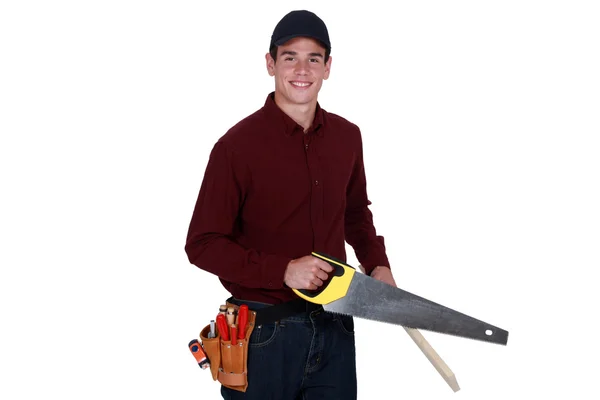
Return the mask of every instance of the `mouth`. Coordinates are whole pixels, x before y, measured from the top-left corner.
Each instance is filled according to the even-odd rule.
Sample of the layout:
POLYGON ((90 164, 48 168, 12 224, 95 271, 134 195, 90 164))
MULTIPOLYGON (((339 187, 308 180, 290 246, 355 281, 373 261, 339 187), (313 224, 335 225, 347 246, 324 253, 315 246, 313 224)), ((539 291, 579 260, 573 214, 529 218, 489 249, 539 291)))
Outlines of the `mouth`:
POLYGON ((309 88, 312 84, 311 82, 295 81, 289 81, 290 84, 294 87, 298 89, 305 90, 309 88))

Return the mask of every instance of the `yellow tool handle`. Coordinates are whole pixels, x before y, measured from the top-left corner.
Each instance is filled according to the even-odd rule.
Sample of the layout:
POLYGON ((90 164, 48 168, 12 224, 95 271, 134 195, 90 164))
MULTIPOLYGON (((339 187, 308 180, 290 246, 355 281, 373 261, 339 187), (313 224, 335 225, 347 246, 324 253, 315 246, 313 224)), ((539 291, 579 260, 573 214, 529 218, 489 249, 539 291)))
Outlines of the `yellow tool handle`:
POLYGON ((296 294, 307 301, 318 304, 328 304, 345 296, 347 292, 355 272, 354 268, 335 258, 321 253, 312 252, 312 255, 325 261, 331 265, 334 269, 330 275, 330 279, 323 284, 320 288, 314 291, 310 291, 305 289, 292 289, 296 294))

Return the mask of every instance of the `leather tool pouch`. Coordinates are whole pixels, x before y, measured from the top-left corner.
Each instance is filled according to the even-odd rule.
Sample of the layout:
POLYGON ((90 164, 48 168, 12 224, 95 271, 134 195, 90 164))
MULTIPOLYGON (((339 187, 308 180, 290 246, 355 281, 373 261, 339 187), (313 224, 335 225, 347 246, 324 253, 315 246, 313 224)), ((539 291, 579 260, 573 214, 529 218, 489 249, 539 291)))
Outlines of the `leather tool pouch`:
MULTIPOLYGON (((224 386, 238 391, 245 392, 248 385, 247 372, 247 367, 248 345, 250 336, 254 328, 256 316, 256 312, 249 310, 247 325, 245 330, 244 339, 237 339, 236 345, 231 344, 231 340, 227 341, 223 341, 219 332, 216 338, 207 338, 210 331, 210 325, 208 325, 201 330, 200 337, 204 350, 210 361, 210 367, 213 379, 218 381, 224 386)), ((236 316, 239 306, 227 302, 227 306, 232 306, 236 311, 236 316)))

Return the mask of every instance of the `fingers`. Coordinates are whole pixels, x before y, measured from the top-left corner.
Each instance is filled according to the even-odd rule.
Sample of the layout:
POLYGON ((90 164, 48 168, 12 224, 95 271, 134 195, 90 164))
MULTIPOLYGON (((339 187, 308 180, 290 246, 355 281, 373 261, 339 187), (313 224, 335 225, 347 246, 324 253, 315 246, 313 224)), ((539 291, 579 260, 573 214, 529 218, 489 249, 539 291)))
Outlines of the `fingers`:
POLYGON ((311 280, 311 284, 315 286, 315 289, 323 286, 324 282, 329 279, 329 273, 333 271, 333 267, 328 263, 320 259, 313 257, 314 266, 312 270, 313 277, 311 280))
POLYGON ((322 270, 328 273, 333 271, 334 268, 328 263, 320 259, 316 258, 314 259, 317 261, 316 265, 322 270))
POLYGON ((291 261, 288 266, 284 280, 287 285, 292 288, 311 290, 315 290, 323 286, 329 279, 329 273, 335 269, 330 264, 314 256, 309 255, 291 261))
POLYGON ((311 282, 311 284, 317 287, 321 287, 323 285, 324 281, 318 278, 314 278, 311 282))
POLYGON ((328 279, 329 277, 329 275, 324 271, 320 269, 316 268, 313 271, 315 278, 320 279, 318 280, 324 281, 328 279))
POLYGON ((307 277, 307 281, 306 285, 308 290, 315 290, 322 286, 323 286, 324 282, 329 278, 328 274, 323 271, 317 267, 312 266, 307 277))

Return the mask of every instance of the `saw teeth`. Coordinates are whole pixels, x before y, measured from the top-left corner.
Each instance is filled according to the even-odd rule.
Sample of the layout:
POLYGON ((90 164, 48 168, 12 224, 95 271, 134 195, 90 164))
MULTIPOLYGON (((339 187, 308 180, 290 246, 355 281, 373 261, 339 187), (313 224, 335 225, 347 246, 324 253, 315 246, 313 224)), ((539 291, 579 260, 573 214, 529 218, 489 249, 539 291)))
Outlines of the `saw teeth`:
POLYGON ((347 314, 334 311, 325 310, 326 312, 334 315, 345 316, 349 316, 360 320, 378 322, 382 322, 388 325, 396 327, 401 326, 405 328, 414 329, 421 331, 422 330, 429 332, 437 333, 438 334, 451 336, 469 340, 476 342, 481 343, 481 340, 452 333, 445 332, 431 329, 426 329, 418 327, 409 326, 396 324, 382 319, 370 319, 357 317, 350 314, 347 314))

